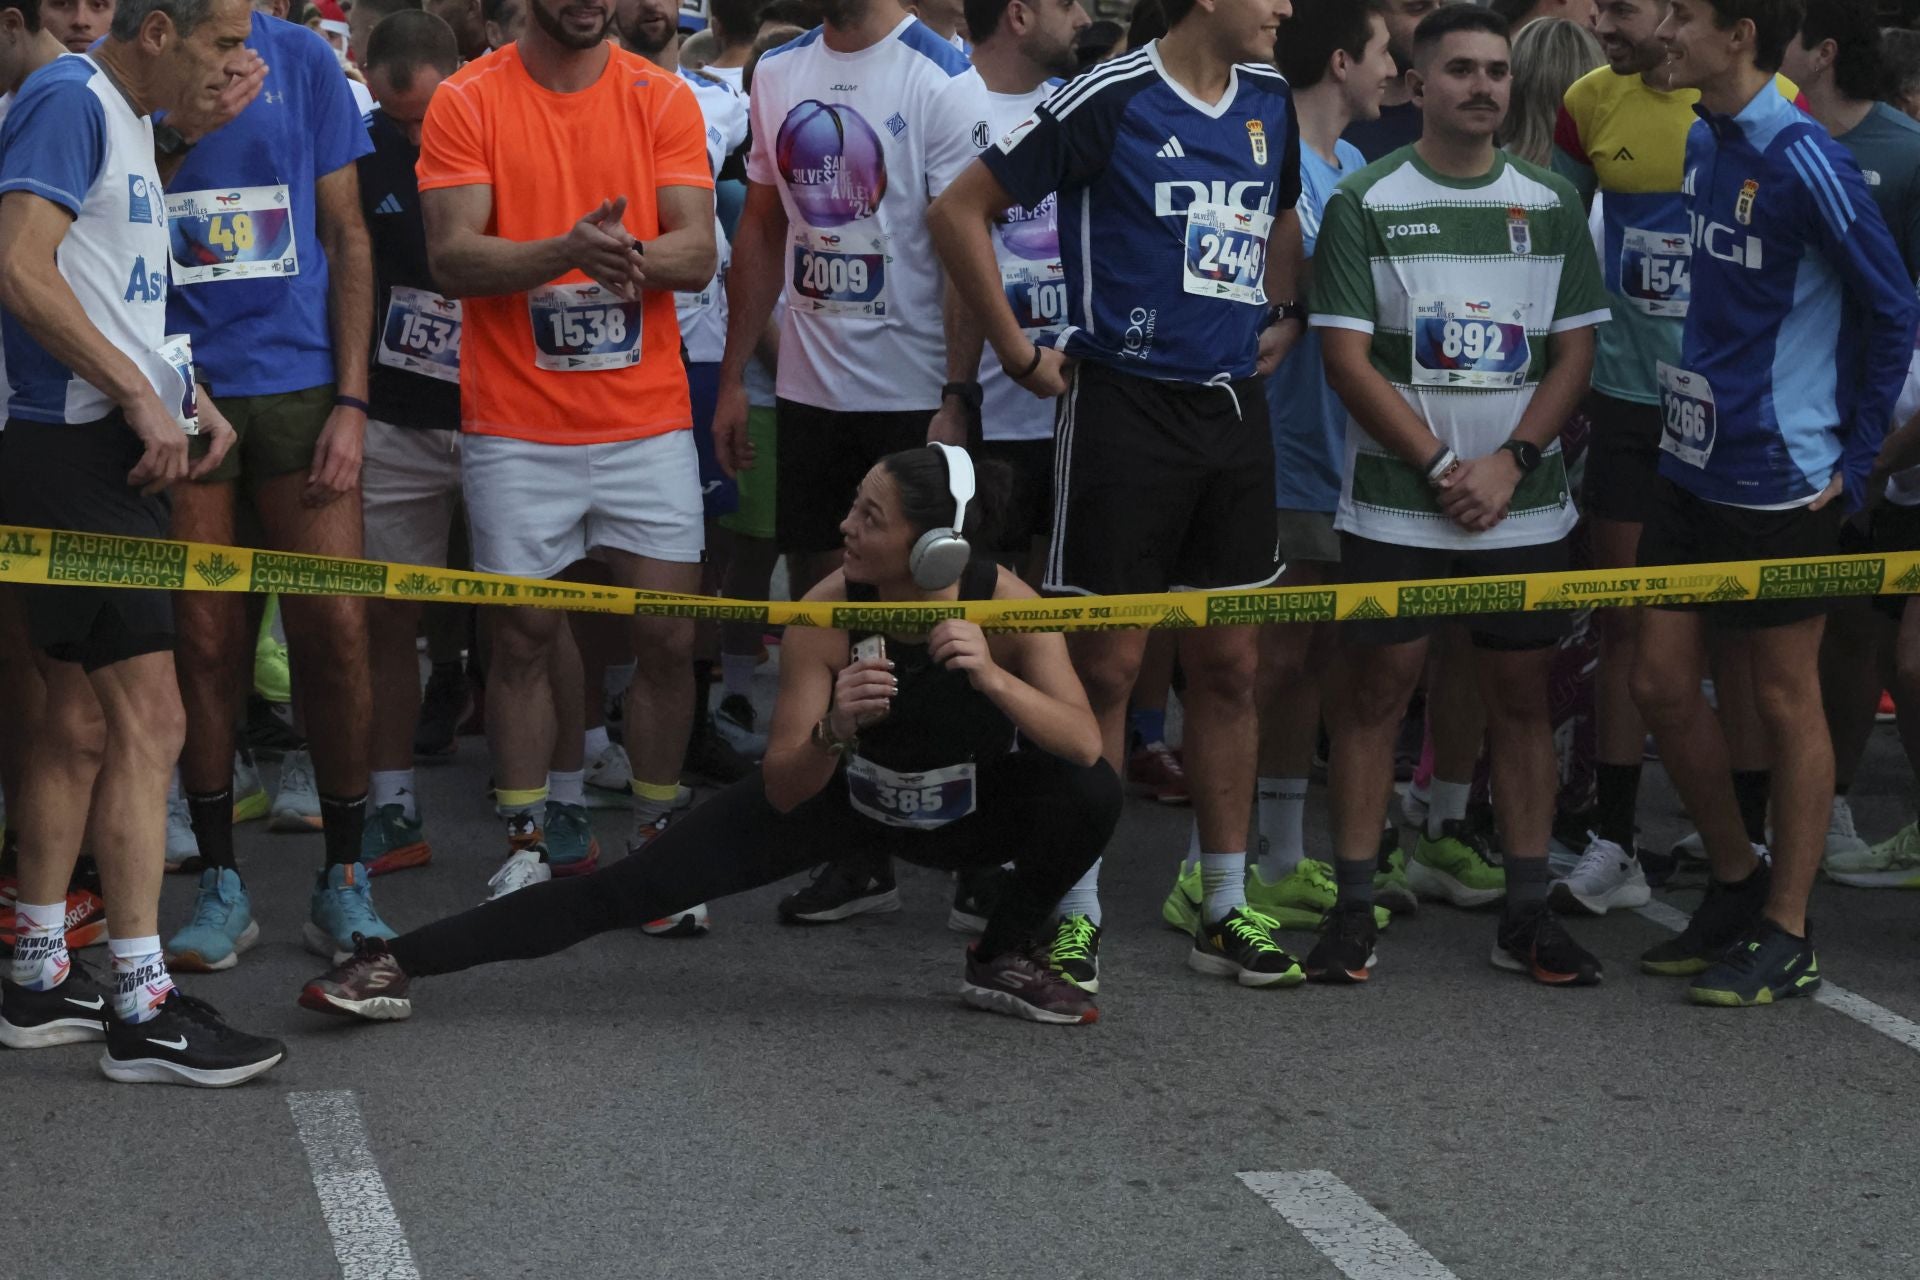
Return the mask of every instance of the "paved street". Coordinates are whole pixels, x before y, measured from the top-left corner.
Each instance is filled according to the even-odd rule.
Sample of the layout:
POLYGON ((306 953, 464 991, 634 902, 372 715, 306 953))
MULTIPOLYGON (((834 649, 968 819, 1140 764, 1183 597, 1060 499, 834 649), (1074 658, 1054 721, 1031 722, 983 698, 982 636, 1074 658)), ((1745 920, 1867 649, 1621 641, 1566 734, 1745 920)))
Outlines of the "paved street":
MULTIPOLYGON (((1251 992, 1191 973, 1158 915, 1188 815, 1133 798, 1108 867, 1101 1024, 1047 1028, 966 1010, 956 998, 962 940, 946 930, 947 881, 905 868, 902 913, 806 932, 774 923, 775 888, 715 905, 715 932, 698 942, 609 935, 559 957, 417 983, 412 1021, 379 1027, 327 1020, 293 1004, 300 982, 321 967, 298 940, 321 838, 243 830, 242 857, 264 938, 235 971, 185 982, 243 1026, 285 1038, 290 1059, 262 1082, 227 1092, 109 1086, 87 1046, 5 1055, 6 1275, 24 1277, 807 1277, 1209 1277, 1378 1278, 1911 1277, 1920 1272, 1911 1211, 1920 1187, 1920 1026, 1914 897, 1821 887, 1815 908, 1823 971, 1859 1001, 1725 1012, 1689 1008, 1678 983, 1641 976, 1632 961, 1663 929, 1633 913, 1575 927, 1610 968, 1600 989, 1550 992, 1488 966, 1494 918, 1430 905, 1392 926, 1369 988, 1251 992), (1295 1225, 1315 1187, 1336 1189, 1320 1229, 1295 1225)), ((376 883, 382 913, 401 929, 477 902, 500 855, 479 742, 467 739, 453 763, 420 771, 436 862, 376 883)), ((1906 779, 1889 726, 1880 728, 1855 796, 1862 833, 1877 840, 1906 819, 1906 779)), ((1678 807, 1655 775, 1644 812, 1651 844, 1680 831, 1678 807)), ((170 877, 163 910, 169 929, 183 920, 192 885, 170 877)), ((617 854, 625 821, 604 813, 599 836, 617 854)))

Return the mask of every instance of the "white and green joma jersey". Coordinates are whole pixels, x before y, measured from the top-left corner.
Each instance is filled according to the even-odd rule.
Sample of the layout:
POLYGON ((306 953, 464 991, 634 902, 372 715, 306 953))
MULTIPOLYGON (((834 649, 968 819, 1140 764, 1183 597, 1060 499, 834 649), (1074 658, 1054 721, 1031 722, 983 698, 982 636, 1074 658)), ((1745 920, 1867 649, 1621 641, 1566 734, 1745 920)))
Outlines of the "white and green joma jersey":
MULTIPOLYGON (((1610 314, 1581 202, 1566 180, 1497 151, 1492 171, 1475 181, 1437 175, 1407 146, 1343 180, 1327 206, 1314 260, 1311 324, 1371 334, 1371 361, 1436 435, 1465 460, 1489 455, 1511 436, 1550 365, 1549 336, 1605 322, 1610 314)), ((1383 451, 1349 414, 1344 478, 1335 527, 1372 540, 1436 548, 1470 549, 1535 545, 1557 540, 1572 530, 1577 518, 1557 442, 1515 492, 1507 518, 1488 532, 1470 533, 1442 513, 1420 470, 1383 451)))

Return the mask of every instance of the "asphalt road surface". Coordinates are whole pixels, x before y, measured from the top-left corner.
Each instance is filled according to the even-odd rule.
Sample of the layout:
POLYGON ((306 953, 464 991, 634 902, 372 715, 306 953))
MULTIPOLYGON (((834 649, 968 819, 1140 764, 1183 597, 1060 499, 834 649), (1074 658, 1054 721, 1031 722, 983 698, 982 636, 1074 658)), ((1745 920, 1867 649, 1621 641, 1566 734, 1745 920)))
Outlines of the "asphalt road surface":
MULTIPOLYGON (((1388 931, 1369 987, 1253 992, 1190 972, 1158 909, 1185 841, 1187 813, 1134 797, 1107 863, 1101 1023, 1084 1029, 1038 1026, 965 1009, 956 998, 963 940, 946 930, 947 880, 903 867, 902 912, 809 931, 775 923, 776 887, 714 905, 714 933, 695 942, 608 935, 561 956, 419 982, 411 1021, 377 1026, 325 1019, 294 1005, 300 983, 323 966, 298 940, 321 838, 243 828, 240 854, 264 937, 235 970, 184 982, 245 1028, 283 1037, 290 1057, 264 1080, 230 1091, 112 1086, 96 1072, 97 1045, 4 1055, 4 1275, 22 1277, 834 1277, 1364 1277, 1368 1280, 1915 1276, 1920 992, 1913 896, 1821 886, 1814 915, 1830 1000, 1739 1012, 1688 1007, 1680 983, 1640 975, 1633 960, 1664 928, 1633 912, 1574 926, 1609 969, 1599 989, 1550 991, 1488 966, 1494 917, 1429 904, 1388 931)), ((480 741, 466 738, 452 763, 420 770, 435 863, 376 882, 377 905, 402 930, 478 902, 502 854, 480 741)), ((1854 795, 1862 834, 1879 839, 1908 818, 1909 780, 1889 727, 1879 729, 1854 795)), ((1653 766, 1642 813, 1649 844, 1675 837, 1683 819, 1653 766)), ((162 912, 168 930, 183 922, 193 886, 170 877, 162 912)), ((596 824, 611 857, 620 850, 625 817, 604 812, 596 824)), ((1311 838, 1325 841, 1323 795, 1314 789, 1311 838)), ((1695 892, 1657 899, 1685 911, 1695 892)))

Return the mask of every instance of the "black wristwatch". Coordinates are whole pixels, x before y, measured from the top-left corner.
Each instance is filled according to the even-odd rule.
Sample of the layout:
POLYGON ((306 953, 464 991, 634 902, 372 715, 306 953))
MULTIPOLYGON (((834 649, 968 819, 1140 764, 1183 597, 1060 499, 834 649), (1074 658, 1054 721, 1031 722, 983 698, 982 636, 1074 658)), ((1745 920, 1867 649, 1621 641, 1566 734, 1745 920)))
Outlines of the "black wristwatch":
POLYGON ((983 401, 983 386, 977 381, 964 381, 962 382, 949 382, 943 386, 941 394, 942 401, 949 397, 956 397, 971 412, 977 416, 981 412, 983 401))
POLYGON ((184 155, 192 149, 195 144, 187 139, 179 130, 168 124, 162 122, 153 124, 153 135, 156 151, 160 156, 170 158, 184 155))
POLYGON ((1262 327, 1262 331, 1286 320, 1299 320, 1304 324, 1308 315, 1307 308, 1296 300, 1274 304, 1270 307, 1267 317, 1262 327))
POLYGON ((1515 438, 1504 441, 1498 448, 1509 453, 1514 459, 1523 477, 1531 473, 1541 464, 1543 454, 1539 447, 1525 440, 1515 438))

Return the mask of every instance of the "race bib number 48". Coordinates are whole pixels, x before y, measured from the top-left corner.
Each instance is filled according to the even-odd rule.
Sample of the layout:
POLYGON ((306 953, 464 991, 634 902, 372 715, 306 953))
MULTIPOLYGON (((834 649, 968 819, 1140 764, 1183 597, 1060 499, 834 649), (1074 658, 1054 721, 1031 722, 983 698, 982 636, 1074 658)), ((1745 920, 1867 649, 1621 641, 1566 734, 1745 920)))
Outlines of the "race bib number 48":
POLYGON ((1623 294, 1636 308, 1651 316, 1685 318, 1689 309, 1691 245, 1686 234, 1670 235, 1629 227, 1624 230, 1620 264, 1620 286, 1623 294))
POLYGON ((1273 220, 1269 214, 1224 205, 1196 203, 1188 207, 1183 278, 1184 292, 1259 305, 1265 305, 1264 279, 1267 239, 1273 220))
POLYGON ((462 304, 426 290, 394 285, 376 357, 381 364, 456 384, 459 380, 459 357, 462 322, 462 304))
POLYGON ((851 805, 862 814, 889 826, 933 830, 971 814, 976 807, 975 764, 968 762, 922 773, 902 774, 856 755, 849 760, 846 774, 851 805))
POLYGON ((297 275, 299 269, 288 187, 283 185, 168 194, 167 203, 172 279, 177 286, 211 281, 297 275))
POLYGON ((1705 468, 1716 443, 1717 425, 1714 394, 1707 380, 1698 374, 1660 362, 1658 368, 1663 427, 1661 449, 1687 465, 1705 468))
POLYGON ((1413 314, 1413 343, 1411 381, 1415 385, 1475 388, 1512 388, 1525 386, 1533 359, 1522 306, 1501 306, 1490 301, 1418 299, 1413 314))
POLYGON ((535 366, 543 370, 571 372, 625 368, 641 362, 642 308, 639 302, 627 302, 597 283, 552 285, 530 291, 527 296, 535 351, 535 366))

